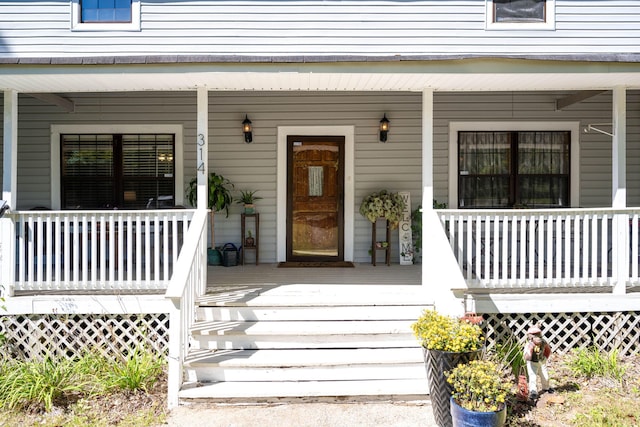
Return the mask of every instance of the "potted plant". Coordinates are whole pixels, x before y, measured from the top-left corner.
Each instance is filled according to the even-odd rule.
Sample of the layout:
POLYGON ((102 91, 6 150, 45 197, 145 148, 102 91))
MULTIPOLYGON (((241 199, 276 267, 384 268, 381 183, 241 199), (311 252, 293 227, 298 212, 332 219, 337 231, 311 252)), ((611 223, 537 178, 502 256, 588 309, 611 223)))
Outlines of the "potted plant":
POLYGON ((250 248, 255 246, 255 240, 253 236, 252 235, 252 231, 250 230, 247 231, 247 236, 245 237, 244 244, 245 247, 249 247, 250 248))
POLYGON ((506 398, 511 386, 505 379, 504 367, 490 360, 473 360, 466 364, 460 364, 446 374, 448 383, 452 386, 451 407, 452 427, 469 427, 482 425, 488 427, 502 427, 506 420, 506 398))
POLYGON ((250 191, 248 190, 241 190, 239 199, 237 201, 238 204, 244 204, 244 210, 245 214, 251 214, 255 213, 255 207, 254 202, 263 198, 255 195, 257 190, 250 191))
POLYGON ((436 422, 439 426, 451 426, 450 400, 452 388, 446 379, 445 372, 449 371, 459 365, 480 358, 484 342, 484 335, 479 325, 470 323, 455 317, 447 316, 427 308, 412 326, 413 332, 423 348, 431 401, 436 422))
POLYGON ((397 193, 390 192, 386 190, 372 193, 363 199, 360 206, 360 214, 367 218, 370 222, 374 223, 380 218, 386 219, 389 223, 392 229, 397 228, 399 221, 402 219, 405 203, 401 196, 397 193))
MULTIPOLYGON (((210 227, 211 235, 210 246, 208 249, 208 256, 209 264, 217 265, 220 264, 220 251, 215 247, 214 224, 214 216, 216 212, 225 211, 227 218, 229 214, 229 208, 233 200, 231 192, 233 185, 229 180, 211 171, 208 178, 207 193, 207 207, 210 211, 210 227)), ((190 182, 187 191, 187 199, 192 206, 196 206, 197 202, 197 178, 193 178, 190 182)))
MULTIPOLYGON (((413 244, 413 259, 414 263, 418 262, 420 258, 420 254, 422 249, 422 206, 420 203, 417 208, 412 211, 411 216, 411 225, 413 244)), ((433 209, 447 209, 447 203, 441 203, 434 199, 433 202, 433 209)))

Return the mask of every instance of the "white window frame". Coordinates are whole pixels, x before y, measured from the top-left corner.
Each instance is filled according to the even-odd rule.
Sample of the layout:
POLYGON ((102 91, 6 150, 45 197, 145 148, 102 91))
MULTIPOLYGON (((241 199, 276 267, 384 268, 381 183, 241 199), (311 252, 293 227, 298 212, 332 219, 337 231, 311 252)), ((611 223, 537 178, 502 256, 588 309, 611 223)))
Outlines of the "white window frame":
POLYGON ((60 134, 175 134, 174 159, 174 181, 175 205, 184 205, 183 138, 183 129, 182 125, 161 125, 157 124, 125 125, 116 125, 66 124, 64 125, 51 125, 51 205, 54 210, 60 210, 62 205, 61 198, 61 190, 60 185, 61 181, 60 158, 60 134))
POLYGON ((580 198, 580 170, 580 149, 579 145, 580 133, 580 122, 535 122, 531 121, 515 122, 504 121, 502 122, 450 122, 449 127, 449 193, 448 198, 450 207, 454 208, 458 207, 458 169, 459 165, 458 158, 458 132, 463 131, 497 132, 502 131, 567 131, 571 132, 570 151, 570 184, 569 193, 570 207, 578 207, 580 198))
POLYGON ((80 0, 71 0, 71 31, 140 31, 141 27, 141 9, 140 0, 132 0, 131 11, 131 22, 117 22, 111 23, 107 22, 103 23, 83 23, 82 18, 80 0))
POLYGON ((495 22, 494 10, 495 11, 493 0, 486 0, 486 30, 555 30, 555 14, 556 16, 555 8, 556 0, 546 0, 546 11, 545 22, 495 22))

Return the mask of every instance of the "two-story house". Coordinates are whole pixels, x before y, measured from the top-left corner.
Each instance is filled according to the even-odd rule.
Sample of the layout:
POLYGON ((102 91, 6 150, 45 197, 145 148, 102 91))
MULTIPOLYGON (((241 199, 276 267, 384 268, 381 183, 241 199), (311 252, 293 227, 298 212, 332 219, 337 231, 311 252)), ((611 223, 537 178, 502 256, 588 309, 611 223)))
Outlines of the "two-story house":
MULTIPOLYGON (((11 0, 0 3, 0 84, 3 100, 1 183, 5 211, 0 219, 0 279, 14 325, 28 336, 44 321, 54 335, 63 331, 56 316, 74 315, 83 331, 125 317, 124 333, 170 351, 170 401, 175 405, 182 382, 231 382, 233 367, 216 360, 217 371, 203 374, 194 362, 245 351, 239 359, 279 358, 268 352, 296 345, 280 336, 308 331, 308 312, 275 330, 262 329, 271 307, 318 304, 314 319, 332 321, 336 329, 315 340, 313 357, 294 355, 284 361, 294 367, 300 359, 343 360, 354 366, 352 346, 368 356, 376 329, 345 331, 346 319, 384 323, 388 336, 407 333, 407 323, 425 306, 451 313, 474 311, 484 314, 490 338, 522 332, 533 320, 554 325, 552 341, 557 351, 594 343, 637 352, 638 328, 631 321, 640 307, 637 289, 640 278, 640 5, 630 2, 555 0, 291 1, 11 0), (381 189, 409 194, 411 211, 421 206, 421 256, 416 264, 400 265, 402 233, 393 229, 383 251, 390 251, 391 265, 370 265, 385 224, 372 241, 372 224, 358 212, 362 198, 381 189), (239 190, 258 190, 258 216, 241 216, 241 205, 215 217, 215 242, 207 242, 207 177, 212 171, 225 177, 239 190), (242 247, 246 226, 256 233, 257 248, 243 254, 260 265, 206 266, 206 248, 230 242, 242 247), (257 336, 240 343, 229 337, 232 331, 249 331, 244 321, 256 322, 257 336), (196 178, 198 209, 186 209, 185 189, 196 178), (388 303, 388 313, 376 319, 362 306, 377 307, 388 303), (148 327, 156 330, 154 340, 139 331, 148 327), (204 334, 203 319, 218 326, 204 334), (623 331, 612 335, 609 328, 615 322, 623 331), (434 199, 448 209, 433 209, 434 199)), ((386 353, 369 363, 379 367, 374 374, 337 375, 336 364, 318 369, 318 377, 277 374, 308 388, 253 387, 248 377, 271 381, 268 362, 238 380, 239 387, 219 394, 228 396, 267 393, 310 395, 345 393, 345 379, 364 384, 350 393, 415 392, 421 381, 414 344, 403 334, 403 344, 380 344, 386 353), (412 367, 397 375, 389 366, 406 355, 412 367)))

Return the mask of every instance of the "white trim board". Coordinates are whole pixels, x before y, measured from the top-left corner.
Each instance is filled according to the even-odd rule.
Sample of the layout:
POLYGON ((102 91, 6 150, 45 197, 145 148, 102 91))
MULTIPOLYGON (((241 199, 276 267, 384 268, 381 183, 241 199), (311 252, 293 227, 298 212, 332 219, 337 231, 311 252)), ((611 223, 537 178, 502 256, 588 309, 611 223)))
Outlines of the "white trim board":
POLYGON ((449 189, 448 198, 449 206, 453 208, 458 206, 458 159, 457 132, 462 131, 529 131, 533 130, 544 131, 571 131, 570 154, 570 207, 578 207, 580 198, 579 170, 580 166, 580 149, 579 145, 580 135, 580 123, 576 121, 541 122, 531 121, 497 121, 495 122, 449 122, 449 179, 448 183, 449 189))
POLYGON ((277 131, 277 227, 276 235, 277 239, 277 262, 286 261, 286 226, 287 220, 286 216, 287 196, 287 137, 291 135, 314 136, 345 136, 344 195, 344 261, 353 261, 354 253, 354 211, 355 207, 354 196, 355 192, 354 165, 355 147, 354 138, 355 130, 354 126, 278 126, 277 131))
POLYGON ((107 124, 109 125, 93 124, 67 124, 63 125, 51 125, 51 205, 53 210, 61 210, 61 192, 60 183, 61 179, 60 170, 60 135, 68 133, 101 133, 105 134, 128 133, 175 134, 175 145, 174 152, 175 168, 174 172, 175 178, 175 205, 184 205, 184 182, 183 171, 184 167, 183 152, 183 129, 182 125, 169 125, 151 124, 129 125, 107 124))

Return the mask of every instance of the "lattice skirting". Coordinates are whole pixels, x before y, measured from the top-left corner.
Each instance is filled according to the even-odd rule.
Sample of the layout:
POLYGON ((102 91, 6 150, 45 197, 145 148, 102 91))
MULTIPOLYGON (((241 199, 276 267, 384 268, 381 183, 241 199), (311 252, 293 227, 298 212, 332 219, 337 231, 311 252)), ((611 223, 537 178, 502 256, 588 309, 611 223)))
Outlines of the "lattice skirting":
POLYGON ((169 316, 164 314, 98 315, 74 314, 60 315, 46 314, 48 315, 28 315, 2 316, 0 324, 0 332, 6 336, 6 342, 0 345, 0 353, 5 357, 16 358, 24 360, 40 360, 46 356, 75 358, 88 350, 97 351, 107 356, 125 354, 139 346, 160 354, 167 354, 169 334, 169 316))
POLYGON ((492 348, 497 342, 504 342, 510 338, 524 344, 527 329, 533 324, 537 324, 541 326, 545 338, 551 346, 554 353, 559 354, 567 354, 571 349, 594 347, 604 352, 609 352, 617 349, 620 355, 631 355, 640 353, 640 318, 638 312, 590 312, 586 313, 535 313, 521 314, 515 313, 483 314, 488 349, 492 348))

